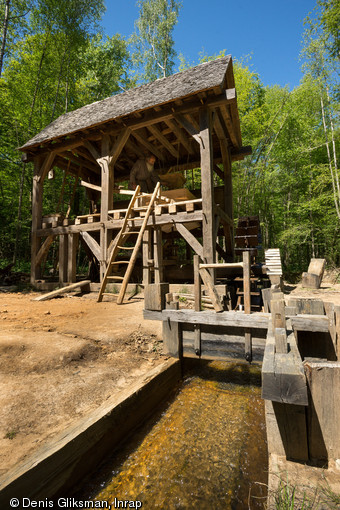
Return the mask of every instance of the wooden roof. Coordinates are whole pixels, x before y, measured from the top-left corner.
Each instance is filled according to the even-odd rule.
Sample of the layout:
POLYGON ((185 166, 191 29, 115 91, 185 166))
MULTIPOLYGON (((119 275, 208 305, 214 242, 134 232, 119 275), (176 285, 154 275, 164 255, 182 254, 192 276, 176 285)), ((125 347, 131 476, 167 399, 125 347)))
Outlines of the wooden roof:
POLYGON ((216 150, 220 153, 219 140, 224 139, 236 157, 243 158, 242 145, 235 90, 231 56, 229 55, 173 75, 85 106, 61 116, 54 121, 19 149, 27 154, 27 160, 37 155, 54 151, 58 154, 54 164, 62 168, 66 166, 70 171, 77 172, 80 166, 86 172, 98 173, 97 164, 93 155, 94 151, 89 150, 89 143, 101 153, 100 145, 103 137, 106 133, 113 143, 121 131, 129 127, 131 134, 115 165, 115 179, 126 178, 134 161, 147 152, 153 152, 160 162, 159 166, 166 170, 172 166, 191 168, 199 159, 199 145, 195 140, 195 133, 199 132, 198 110, 204 105, 209 105, 215 113, 214 132, 216 150))

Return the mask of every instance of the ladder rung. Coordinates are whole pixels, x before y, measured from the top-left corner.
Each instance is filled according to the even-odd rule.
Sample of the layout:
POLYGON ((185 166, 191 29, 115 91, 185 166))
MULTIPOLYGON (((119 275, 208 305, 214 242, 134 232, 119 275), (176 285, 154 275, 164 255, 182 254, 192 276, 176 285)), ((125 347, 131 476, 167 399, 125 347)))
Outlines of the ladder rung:
POLYGON ((135 247, 129 247, 121 246, 117 246, 117 248, 127 250, 134 250, 135 247))
POLYGON ((118 265, 120 264, 127 263, 128 265, 129 261, 114 261, 116 262, 111 262, 111 265, 118 265))
POLYGON ((137 234, 141 233, 138 231, 128 231, 130 232, 126 232, 122 233, 122 235, 126 235, 137 234))
POLYGON ((123 280, 124 278, 125 277, 117 276, 107 276, 107 279, 112 280, 114 279, 119 280, 123 280))

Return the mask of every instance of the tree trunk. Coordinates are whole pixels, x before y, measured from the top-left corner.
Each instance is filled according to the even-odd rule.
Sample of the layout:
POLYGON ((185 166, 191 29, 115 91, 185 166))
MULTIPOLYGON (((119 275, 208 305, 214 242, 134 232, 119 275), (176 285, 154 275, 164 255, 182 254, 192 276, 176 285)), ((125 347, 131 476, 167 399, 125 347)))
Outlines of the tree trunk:
POLYGON ((6 44, 7 31, 9 20, 9 18, 10 0, 6 0, 4 17, 2 35, 2 40, 0 52, 0 76, 1 78, 3 63, 6 44))

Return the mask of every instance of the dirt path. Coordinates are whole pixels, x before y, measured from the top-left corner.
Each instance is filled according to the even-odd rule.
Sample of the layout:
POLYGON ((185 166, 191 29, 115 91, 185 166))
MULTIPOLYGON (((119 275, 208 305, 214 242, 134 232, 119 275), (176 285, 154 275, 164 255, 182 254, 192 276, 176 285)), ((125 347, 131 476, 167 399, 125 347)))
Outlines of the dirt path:
POLYGON ((164 359, 161 354, 161 323, 143 320, 143 299, 138 296, 120 307, 114 302, 96 303, 96 293, 81 297, 67 296, 43 302, 31 301, 38 294, 0 293, 0 469, 0 476, 19 462, 46 440, 123 389, 164 359))

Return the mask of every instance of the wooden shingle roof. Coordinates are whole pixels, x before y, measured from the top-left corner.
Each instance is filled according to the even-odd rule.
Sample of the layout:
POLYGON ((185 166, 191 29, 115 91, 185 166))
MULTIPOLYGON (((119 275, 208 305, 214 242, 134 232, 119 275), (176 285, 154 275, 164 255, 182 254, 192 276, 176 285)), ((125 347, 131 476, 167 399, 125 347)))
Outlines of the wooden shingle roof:
POLYGON ((228 55, 202 64, 171 76, 157 80, 151 83, 134 88, 122 93, 82 107, 59 117, 21 147, 20 150, 26 150, 56 139, 73 134, 82 130, 103 124, 125 116, 146 110, 150 108, 185 98, 216 87, 223 86, 229 62, 232 56, 228 55))

